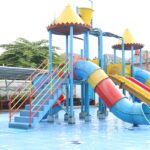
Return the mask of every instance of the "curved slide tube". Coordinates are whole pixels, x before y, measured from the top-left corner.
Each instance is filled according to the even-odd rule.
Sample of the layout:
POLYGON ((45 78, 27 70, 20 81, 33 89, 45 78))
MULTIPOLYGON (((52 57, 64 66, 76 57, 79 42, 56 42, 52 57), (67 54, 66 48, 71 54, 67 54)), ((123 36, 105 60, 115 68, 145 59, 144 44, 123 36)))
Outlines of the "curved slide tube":
POLYGON ((141 82, 147 86, 150 87, 150 72, 143 70, 139 68, 135 67, 134 70, 133 77, 134 75, 135 79, 141 82))
POLYGON ((74 68, 75 74, 77 79, 80 80, 86 80, 94 89, 97 94, 102 98, 105 103, 109 108, 111 112, 119 118, 126 122, 134 124, 149 125, 150 123, 150 110, 149 106, 144 103, 134 103, 128 100, 128 98, 123 95, 108 76, 105 73, 100 67, 93 63, 89 61, 81 60, 79 60, 76 64, 74 68))

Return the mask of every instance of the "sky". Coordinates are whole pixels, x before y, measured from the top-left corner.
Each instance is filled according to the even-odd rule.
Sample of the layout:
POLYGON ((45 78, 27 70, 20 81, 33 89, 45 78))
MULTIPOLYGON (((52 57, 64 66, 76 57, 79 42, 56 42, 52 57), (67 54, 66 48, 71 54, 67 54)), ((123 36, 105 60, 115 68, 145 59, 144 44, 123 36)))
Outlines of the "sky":
MULTIPOLYGON (((34 41, 44 39, 48 39, 48 33, 46 28, 61 12, 68 3, 76 10, 76 7, 91 7, 91 2, 88 0, 78 0, 80 1, 74 0, 0 0, 0 44, 9 43, 15 41, 19 37, 23 37, 29 40, 34 41)), ((143 48, 150 51, 150 24, 149 19, 150 17, 149 0, 93 0, 93 7, 94 11, 93 18, 93 27, 101 28, 105 33, 105 31, 114 33, 121 36, 126 28, 128 28, 136 39, 137 43, 142 43, 146 46, 143 48)), ((110 47, 118 41, 113 38, 104 38, 104 53, 112 53, 113 51, 110 47)), ((90 57, 92 58, 97 55, 97 39, 93 37, 90 37, 90 57)), ((53 36, 53 45, 60 46, 63 50, 65 45, 65 41, 63 37, 53 36)), ((80 49, 83 48, 83 42, 75 40, 74 45, 74 52, 80 53, 80 49)), ((0 48, 0 53, 4 52, 0 48)))

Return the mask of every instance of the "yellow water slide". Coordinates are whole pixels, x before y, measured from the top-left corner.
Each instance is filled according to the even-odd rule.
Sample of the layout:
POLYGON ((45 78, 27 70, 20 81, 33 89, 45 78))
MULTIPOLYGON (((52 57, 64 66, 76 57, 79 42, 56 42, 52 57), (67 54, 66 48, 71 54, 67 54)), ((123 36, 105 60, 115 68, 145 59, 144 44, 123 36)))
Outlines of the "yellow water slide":
POLYGON ((143 101, 148 104, 150 104, 150 94, 149 92, 145 90, 141 87, 133 82, 122 76, 118 75, 112 75, 110 76, 113 81, 121 87, 119 88, 122 88, 126 90, 132 94, 137 97, 142 101, 143 101))

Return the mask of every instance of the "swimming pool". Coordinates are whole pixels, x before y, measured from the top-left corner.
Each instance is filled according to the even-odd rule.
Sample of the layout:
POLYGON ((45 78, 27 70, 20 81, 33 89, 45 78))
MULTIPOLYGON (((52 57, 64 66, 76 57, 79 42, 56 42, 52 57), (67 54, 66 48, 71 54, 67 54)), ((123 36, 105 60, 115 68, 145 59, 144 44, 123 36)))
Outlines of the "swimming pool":
POLYGON ((8 128, 8 113, 0 113, 0 150, 114 150, 112 149, 121 150, 150 150, 150 126, 141 126, 133 128, 130 124, 123 122, 114 116, 113 114, 109 113, 109 115, 106 119, 102 120, 98 120, 96 114, 97 108, 92 107, 90 110, 92 118, 91 122, 87 123, 86 124, 83 120, 79 120, 78 113, 79 115, 80 110, 76 108, 75 110, 76 120, 76 125, 69 125, 63 121, 63 117, 65 112, 61 111, 59 114, 59 118, 54 123, 50 124, 46 120, 41 122, 37 127, 29 130, 24 130, 18 129, 8 128))

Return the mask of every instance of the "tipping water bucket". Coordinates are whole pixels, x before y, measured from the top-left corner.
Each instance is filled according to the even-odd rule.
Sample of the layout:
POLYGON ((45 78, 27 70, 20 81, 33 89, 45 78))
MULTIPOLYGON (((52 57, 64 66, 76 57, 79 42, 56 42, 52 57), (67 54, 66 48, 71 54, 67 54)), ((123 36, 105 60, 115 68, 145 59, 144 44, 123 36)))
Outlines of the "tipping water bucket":
POLYGON ((86 24, 91 25, 91 22, 93 13, 93 9, 89 8, 84 8, 86 7, 82 8, 79 8, 79 14, 80 16, 86 24))

